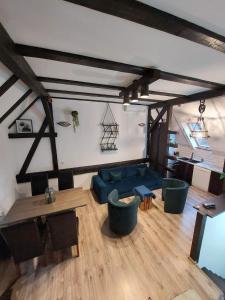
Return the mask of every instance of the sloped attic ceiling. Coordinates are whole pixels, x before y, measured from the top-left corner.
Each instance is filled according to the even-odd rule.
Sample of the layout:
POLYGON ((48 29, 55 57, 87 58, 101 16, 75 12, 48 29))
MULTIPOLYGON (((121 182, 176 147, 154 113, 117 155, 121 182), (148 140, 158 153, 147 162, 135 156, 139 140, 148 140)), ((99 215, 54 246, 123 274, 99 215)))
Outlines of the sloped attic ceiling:
MULTIPOLYGON (((1 22, 12 38, 15 43, 74 53, 148 68, 153 67, 165 71, 225 84, 224 72, 225 66, 225 54, 210 48, 170 34, 123 19, 60 0, 2 0, 0 4, 0 14, 1 22)), ((31 57, 25 57, 37 76, 43 76, 127 87, 135 79, 140 77, 136 75, 114 71, 31 57)), ((220 0, 212 2, 208 0, 182 2, 178 0, 174 1, 158 1, 144 0, 146 4, 151 5, 171 13, 221 34, 225 34, 224 2, 220 0)), ((152 91, 168 92, 186 95, 206 90, 205 88, 162 80, 158 80, 149 87, 152 91)), ((43 83, 45 88, 84 92, 98 93, 100 89, 50 83, 43 83)), ((149 99, 160 100, 168 100, 174 97, 150 95, 149 99)), ((101 93, 118 95, 118 91, 101 90, 101 93)), ((59 96, 51 91, 50 96, 59 96)), ((68 97, 68 95, 62 93, 60 96, 68 97)), ((85 96, 78 96, 82 99, 88 98, 85 96)), ((109 97, 105 100, 114 100, 109 97)))

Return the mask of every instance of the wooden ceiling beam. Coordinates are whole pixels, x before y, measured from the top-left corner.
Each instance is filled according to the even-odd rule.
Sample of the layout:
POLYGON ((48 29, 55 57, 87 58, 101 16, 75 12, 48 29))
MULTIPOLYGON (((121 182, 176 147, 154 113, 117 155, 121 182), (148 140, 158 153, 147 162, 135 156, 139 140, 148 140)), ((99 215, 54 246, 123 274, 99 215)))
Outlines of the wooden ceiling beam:
POLYGON ((167 109, 168 106, 164 106, 160 112, 157 111, 158 115, 157 114, 156 120, 155 118, 151 125, 149 129, 149 132, 151 132, 156 125, 160 120, 161 118, 162 120, 163 115, 166 113, 167 109))
POLYGON ((165 92, 157 91, 149 90, 149 94, 161 96, 174 97, 182 97, 187 95, 174 93, 165 92))
POLYGON ((38 95, 45 95, 47 94, 44 88, 41 83, 37 80, 35 75, 33 71, 26 61, 23 56, 22 56, 16 52, 15 45, 13 41, 0 22, 0 53, 1 61, 15 76, 19 78, 31 89, 38 95))
POLYGON ((50 93, 56 93, 65 94, 74 95, 87 96, 110 98, 120 99, 122 98, 118 95, 102 94, 95 93, 81 92, 71 91, 65 90, 51 89, 47 89, 47 92, 50 93))
POLYGON ((32 91, 30 88, 29 90, 25 92, 25 94, 21 96, 19 100, 15 101, 17 102, 13 104, 0 118, 0 123, 2 123, 16 108, 29 96, 32 92, 32 91))
POLYGON ((208 81, 200 79, 182 75, 173 73, 166 72, 164 71, 160 71, 160 79, 168 81, 190 85, 201 87, 205 88, 212 89, 218 88, 223 86, 223 84, 208 81))
POLYGON ((20 119, 36 102, 39 98, 40 97, 36 97, 23 111, 23 112, 18 115, 14 120, 8 127, 9 130, 16 122, 16 120, 20 119))
MULTIPOLYGON (((71 80, 65 79, 54 78, 50 77, 46 77, 38 76, 37 79, 42 82, 54 83, 58 84, 62 84, 78 86, 90 87, 94 88, 105 89, 113 90, 122 91, 126 88, 125 87, 112 85, 101 84, 97 83, 85 82, 71 80)), ((149 93, 153 95, 165 96, 172 97, 181 97, 186 95, 180 94, 172 93, 157 91, 149 90, 149 93)))
POLYGON ((17 76, 13 75, 3 84, 2 85, 0 88, 0 96, 1 96, 6 92, 7 92, 8 89, 18 80, 17 76))
POLYGON ((77 54, 70 53, 54 50, 42 48, 31 46, 16 44, 16 51, 21 55, 28 57, 32 57, 45 59, 57 61, 74 64, 82 65, 96 68, 107 69, 109 70, 135 74, 139 75, 143 75, 148 69, 143 67, 140 67, 128 64, 116 62, 108 60, 100 59, 77 54))
MULTIPOLYGON (((45 90, 49 93, 52 93, 74 95, 82 96, 97 97, 104 98, 119 99, 123 99, 123 97, 118 95, 102 94, 94 93, 80 92, 64 90, 51 89, 47 89, 45 90)), ((151 98, 145 98, 147 99, 138 98, 139 101, 154 102, 158 102, 162 100, 149 99, 151 98)))
POLYGON ((129 93, 134 89, 138 89, 140 88, 142 84, 150 84, 160 79, 160 71, 156 69, 149 69, 149 70, 145 72, 145 73, 142 77, 138 79, 133 81, 129 86, 125 88, 125 90, 120 93, 121 96, 125 94, 123 93, 129 93))
POLYGON ((208 88, 216 88, 222 86, 221 84, 187 76, 161 71, 156 69, 137 66, 107 60, 94 58, 86 56, 69 53, 53 50, 24 45, 16 44, 16 51, 21 55, 29 57, 39 58, 52 60, 75 64, 104 69, 112 70, 121 72, 137 74, 138 75, 142 75, 144 81, 151 73, 160 74, 158 79, 162 79, 181 83, 203 87, 208 88))
POLYGON ((138 1, 128 0, 109 0, 111 1, 99 0, 95 1, 91 0, 65 0, 65 1, 80 5, 104 13, 146 26, 152 28, 168 33, 211 48, 212 49, 225 53, 225 37, 198 25, 156 8, 138 1))
POLYGON ((213 90, 209 90, 201 92, 196 93, 191 95, 188 95, 188 97, 182 97, 176 98, 169 100, 165 101, 161 101, 160 103, 151 104, 150 106, 152 109, 162 107, 166 105, 170 105, 174 106, 175 105, 179 105, 193 102, 198 101, 202 100, 200 99, 205 99, 205 100, 218 97, 223 96, 225 95, 225 88, 224 86, 213 90))
POLYGON ((27 170, 34 155, 37 149, 42 137, 43 137, 48 124, 48 122, 46 118, 45 118, 34 141, 29 151, 23 164, 19 173, 19 176, 23 176, 25 175, 27 170))
MULTIPOLYGON (((124 102, 120 102, 118 101, 119 102, 108 100, 110 101, 102 100, 86 99, 78 98, 62 97, 51 96, 51 99, 59 99, 63 100, 80 101, 88 102, 105 103, 109 103, 122 105, 123 103, 124 102)), ((139 103, 130 103, 130 105, 138 105, 147 106, 151 104, 147 104, 138 102, 139 103)))
POLYGON ((111 85, 95 83, 70 80, 56 78, 44 77, 39 76, 37 79, 42 82, 54 83, 61 84, 71 85, 88 87, 95 88, 105 89, 121 91, 125 88, 121 86, 119 86, 111 85))

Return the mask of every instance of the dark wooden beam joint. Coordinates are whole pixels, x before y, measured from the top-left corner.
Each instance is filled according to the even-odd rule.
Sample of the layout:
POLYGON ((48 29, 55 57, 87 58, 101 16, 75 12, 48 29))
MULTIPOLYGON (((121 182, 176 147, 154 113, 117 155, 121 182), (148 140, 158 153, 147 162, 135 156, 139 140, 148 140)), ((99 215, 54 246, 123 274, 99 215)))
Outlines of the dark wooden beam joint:
POLYGON ((160 119, 162 119, 163 115, 167 112, 168 108, 168 105, 165 105, 158 114, 158 115, 154 121, 153 121, 149 130, 149 132, 151 132, 155 126, 159 123, 160 119))
POLYGON ((150 69, 147 71, 145 71, 145 73, 140 79, 136 80, 135 80, 119 94, 122 97, 126 93, 130 94, 130 92, 132 92, 134 90, 140 91, 141 87, 141 85, 146 84, 150 84, 160 79, 160 71, 156 69, 150 69))

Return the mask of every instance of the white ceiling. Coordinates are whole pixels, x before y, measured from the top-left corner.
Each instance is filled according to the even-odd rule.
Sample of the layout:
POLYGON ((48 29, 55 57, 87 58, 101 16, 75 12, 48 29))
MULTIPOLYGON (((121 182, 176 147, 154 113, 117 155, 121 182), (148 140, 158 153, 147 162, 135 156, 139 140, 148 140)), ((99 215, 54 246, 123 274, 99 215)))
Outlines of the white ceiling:
POLYGON ((215 0, 211 1, 207 0, 190 0, 186 1, 178 0, 139 0, 139 1, 152 6, 169 13, 177 16, 191 22, 222 35, 225 35, 225 4, 224 0, 215 0))
MULTIPOLYGON (((225 68, 225 55, 212 49, 172 35, 125 20, 98 12, 60 0, 0 0, 0 18, 3 25, 16 43, 25 44, 106 59, 146 67, 155 67, 162 70, 225 84, 224 72, 225 68)), ((127 86, 135 79, 139 77, 136 75, 47 60, 34 58, 25 58, 38 76, 43 76, 123 86, 127 86)), ((173 0, 143 0, 147 3, 222 34, 225 34, 224 0, 200 0, 196 1, 192 0, 187 1, 173 0)), ((160 80, 149 87, 152 90, 184 94, 188 94, 205 90, 197 87, 160 80)), ((99 89, 80 87, 63 86, 64 89, 88 92, 99 92, 99 89)), ((108 90, 106 91, 101 90, 101 93, 114 94, 118 92, 108 90)), ((49 88, 56 88, 56 84, 43 84, 49 88)), ((162 96, 154 99, 165 100, 162 96)), ((59 84, 58 89, 62 88, 59 84)))

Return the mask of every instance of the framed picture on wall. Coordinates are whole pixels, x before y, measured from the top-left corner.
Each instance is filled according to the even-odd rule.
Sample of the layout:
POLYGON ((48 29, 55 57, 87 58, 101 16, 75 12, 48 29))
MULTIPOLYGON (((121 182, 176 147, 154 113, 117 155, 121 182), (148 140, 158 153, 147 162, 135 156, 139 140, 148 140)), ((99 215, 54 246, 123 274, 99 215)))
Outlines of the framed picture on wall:
POLYGON ((16 127, 17 133, 32 133, 33 131, 33 127, 32 120, 30 119, 19 119, 17 120, 16 121, 16 127))

